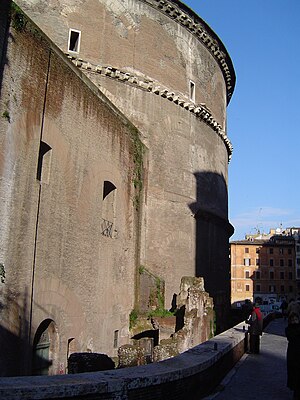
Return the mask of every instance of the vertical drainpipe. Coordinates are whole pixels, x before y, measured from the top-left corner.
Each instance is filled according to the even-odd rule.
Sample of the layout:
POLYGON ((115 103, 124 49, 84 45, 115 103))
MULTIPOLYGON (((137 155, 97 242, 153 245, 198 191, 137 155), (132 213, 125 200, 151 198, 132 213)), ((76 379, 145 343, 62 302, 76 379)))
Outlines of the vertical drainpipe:
MULTIPOLYGON (((38 231, 40 207, 42 183, 43 182, 39 181, 39 187, 37 208, 36 219, 34 240, 33 259, 32 271, 31 280, 30 306, 29 317, 29 322, 28 337, 29 349, 31 345, 32 326, 33 308, 34 288, 35 278, 36 264, 37 242, 38 231)), ((41 121, 40 138, 40 143, 41 143, 43 137, 44 123, 47 95, 49 77, 51 57, 51 50, 49 50, 47 70, 45 85, 44 97, 42 115, 41 121)), ((31 368, 31 358, 29 358, 29 368, 31 368)), ((40 149, 40 144, 38 148, 40 149)), ((39 153, 38 156, 39 158, 39 153)))

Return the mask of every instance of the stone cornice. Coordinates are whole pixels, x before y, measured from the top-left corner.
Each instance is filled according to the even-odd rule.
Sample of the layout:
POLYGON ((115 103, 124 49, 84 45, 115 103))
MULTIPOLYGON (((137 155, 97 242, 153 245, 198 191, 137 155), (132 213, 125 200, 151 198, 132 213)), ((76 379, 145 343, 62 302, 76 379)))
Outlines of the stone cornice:
POLYGON ((130 85, 142 90, 154 93, 154 94, 166 99, 194 114, 198 118, 211 127, 221 138, 225 144, 228 154, 228 161, 230 161, 232 154, 232 145, 221 125, 214 119, 209 109, 203 103, 195 104, 180 94, 177 94, 168 88, 160 85, 156 82, 150 79, 137 76, 110 66, 95 65, 81 59, 78 59, 70 55, 67 55, 77 67, 90 73, 100 74, 105 77, 111 78, 130 85))
POLYGON ((229 102, 233 93, 236 78, 232 62, 225 47, 219 38, 205 22, 194 12, 180 1, 178 0, 140 0, 163 13, 184 27, 201 41, 217 61, 222 71, 225 80, 227 92, 227 105, 229 102))

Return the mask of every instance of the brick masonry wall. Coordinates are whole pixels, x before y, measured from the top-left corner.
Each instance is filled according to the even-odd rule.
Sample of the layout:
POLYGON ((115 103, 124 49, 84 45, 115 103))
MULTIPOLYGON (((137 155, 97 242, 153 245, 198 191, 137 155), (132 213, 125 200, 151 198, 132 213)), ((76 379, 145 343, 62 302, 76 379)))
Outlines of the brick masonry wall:
POLYGON ((228 227, 227 171, 230 145, 225 132, 227 88, 223 65, 218 58, 218 49, 213 50, 187 26, 160 9, 159 2, 128 1, 129 11, 118 1, 91 1, 71 2, 75 7, 65 7, 65 2, 29 2, 19 0, 18 4, 25 7, 35 21, 56 44, 51 43, 35 26, 22 32, 11 29, 5 49, 0 112, 7 116, 1 120, 0 198, 1 202, 1 260, 7 272, 7 281, 3 291, 3 302, 12 306, 3 311, 5 318, 4 329, 32 344, 33 336, 41 321, 47 319, 55 321, 59 357, 52 364, 53 373, 65 372, 69 341, 74 339, 72 347, 77 351, 99 351, 115 355, 114 334, 118 336, 118 346, 128 342, 129 314, 134 305, 137 262, 165 281, 165 307, 170 308, 173 295, 178 292, 180 280, 183 275, 204 276, 206 287, 210 295, 226 308, 229 303, 229 278, 227 261, 228 227), (88 62, 111 64, 142 78, 153 80, 179 94, 187 101, 174 101, 174 95, 150 93, 143 85, 133 85, 99 75, 92 84, 85 73, 69 62, 56 45, 65 50, 70 25, 82 29, 82 46, 86 69, 92 80, 88 62), (134 161, 137 128, 148 151, 143 198, 141 203, 142 217, 139 222, 132 201, 135 195, 132 183, 136 167, 134 161), (113 182, 117 186, 116 215, 111 238, 101 234, 103 181, 113 182), (36 179, 39 149, 41 139, 51 147, 51 165, 48 175, 40 182, 36 179), (210 112, 189 103, 189 79, 196 80, 196 103, 205 102, 210 112), (219 216, 220 225, 212 218, 207 225, 201 215, 197 220, 198 209, 210 211, 207 215, 219 216), (187 49, 187 42, 192 46, 192 58, 187 49), (141 235, 139 239, 137 222, 141 223, 141 235), (201 242, 207 252, 203 258, 201 242))
POLYGON ((0 344, 1 350, 0 375, 19 375, 31 373, 32 346, 35 333, 42 321, 51 320, 55 323, 54 332, 57 344, 51 360, 50 374, 66 372, 69 341, 74 340, 73 351, 95 351, 114 354, 114 332, 118 330, 118 345, 129 342, 129 313, 134 305, 137 231, 136 193, 133 182, 136 170, 135 159, 139 141, 137 130, 83 74, 28 20, 23 30, 12 29, 3 38, 3 67, 0 106, 0 201, 1 230, 0 235, 0 262, 5 266, 5 282, 0 284, 1 323, 0 330, 0 344), (111 181, 117 188, 114 211, 112 237, 102 234, 104 181, 111 181), (48 167, 44 165, 42 179, 37 179, 38 160, 40 140, 51 147, 51 157, 48 167))
MULTIPOLYGON (((68 51, 69 28, 81 31, 80 50, 78 54, 69 54, 80 59, 74 62, 139 129, 143 142, 148 148, 148 170, 141 225, 141 235, 140 256, 141 264, 165 281, 165 308, 170 308, 173 295, 178 292, 181 277, 197 275, 205 278, 205 284, 216 305, 223 304, 229 305, 229 266, 227 262, 228 232, 228 208, 227 185, 228 163, 228 140, 226 132, 227 76, 234 81, 234 72, 231 67, 224 76, 224 70, 230 58, 220 40, 199 17, 187 10, 181 2, 173 1, 143 0, 125 1, 113 0, 109 1, 71 0, 67 3, 63 0, 52 3, 17 0, 17 2, 64 52, 68 51), (223 228, 212 221, 208 224, 200 218, 197 222, 194 216, 200 209, 221 217, 223 228), (198 117, 194 110, 201 104, 209 110, 205 120, 198 117), (190 79, 195 83, 195 103, 190 101, 190 79), (219 128, 218 133, 209 121, 213 121, 219 128), (204 249, 196 246, 204 239, 204 249), (130 79, 117 77, 129 73, 130 79), (156 88, 148 91, 148 84, 156 88), (208 230, 214 231, 209 238, 208 230), (102 69, 103 73, 95 72, 102 69)), ((218 311, 218 320, 223 315, 218 311)))

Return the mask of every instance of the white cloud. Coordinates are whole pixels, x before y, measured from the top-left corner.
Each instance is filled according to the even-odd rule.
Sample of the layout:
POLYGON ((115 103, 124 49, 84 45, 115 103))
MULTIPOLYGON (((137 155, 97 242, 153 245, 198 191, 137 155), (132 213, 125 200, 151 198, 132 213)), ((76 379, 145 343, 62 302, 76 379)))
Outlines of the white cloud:
POLYGON ((271 228, 277 228, 282 224, 283 228, 294 226, 300 226, 300 221, 299 214, 295 215, 294 210, 286 209, 282 208, 278 208, 267 206, 263 206, 251 209, 237 215, 233 216, 230 221, 235 229, 235 233, 233 238, 238 239, 243 239, 246 234, 250 233, 254 233, 258 230, 261 232, 268 233, 271 228))

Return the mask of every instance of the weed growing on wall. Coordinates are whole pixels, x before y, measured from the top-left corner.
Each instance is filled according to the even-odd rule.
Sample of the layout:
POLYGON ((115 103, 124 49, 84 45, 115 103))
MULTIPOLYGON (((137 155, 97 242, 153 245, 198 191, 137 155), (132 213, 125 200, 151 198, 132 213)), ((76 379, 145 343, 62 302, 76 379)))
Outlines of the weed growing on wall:
POLYGON ((132 310, 129 316, 129 330, 134 328, 137 330, 150 329, 145 327, 145 320, 149 321, 153 317, 168 317, 176 315, 177 310, 171 311, 165 309, 164 298, 164 280, 150 273, 144 265, 140 265, 138 271, 140 275, 149 275, 152 279, 152 284, 150 290, 148 301, 148 311, 141 312, 137 309, 132 310))
POLYGON ((142 264, 139 268, 139 274, 143 274, 145 272, 145 268, 142 264))
POLYGON ((172 312, 168 310, 164 309, 157 309, 147 313, 148 317, 168 317, 173 316, 177 313, 176 312, 172 312))
POLYGON ((160 278, 157 277, 156 280, 157 298, 158 305, 158 309, 164 309, 164 286, 160 278))
POLYGON ((9 123, 10 121, 10 115, 8 111, 6 109, 2 114, 2 118, 6 119, 9 123))
POLYGON ((129 329, 131 329, 135 326, 138 319, 138 312, 134 309, 133 309, 130 314, 129 317, 129 329))
POLYGON ((12 24, 13 28, 19 32, 23 31, 26 25, 26 20, 25 16, 22 11, 16 4, 12 2, 11 5, 11 12, 12 24))

